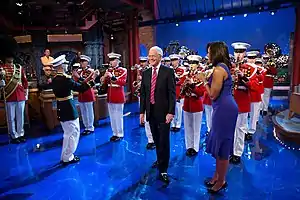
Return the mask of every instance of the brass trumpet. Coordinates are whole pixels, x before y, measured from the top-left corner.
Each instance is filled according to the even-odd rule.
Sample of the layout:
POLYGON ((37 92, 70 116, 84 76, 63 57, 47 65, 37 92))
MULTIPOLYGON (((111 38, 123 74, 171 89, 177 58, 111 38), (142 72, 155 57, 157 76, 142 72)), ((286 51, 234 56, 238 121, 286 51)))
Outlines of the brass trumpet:
POLYGON ((138 81, 134 81, 132 84, 134 88, 134 92, 133 95, 137 97, 139 97, 139 96, 141 89, 141 81, 140 80, 138 81))
POLYGON ((136 88, 140 86, 141 85, 141 81, 139 80, 140 81, 135 81, 132 83, 134 88, 136 88))
POLYGON ((193 88, 196 87, 200 86, 203 83, 200 80, 196 79, 196 75, 199 73, 202 73, 197 69, 195 70, 193 70, 189 71, 188 75, 186 76, 190 77, 192 77, 188 79, 195 80, 196 81, 192 83, 188 83, 187 80, 186 82, 187 78, 184 82, 182 86, 181 87, 179 98, 177 101, 181 99, 184 96, 188 96, 190 97, 192 93, 193 88))

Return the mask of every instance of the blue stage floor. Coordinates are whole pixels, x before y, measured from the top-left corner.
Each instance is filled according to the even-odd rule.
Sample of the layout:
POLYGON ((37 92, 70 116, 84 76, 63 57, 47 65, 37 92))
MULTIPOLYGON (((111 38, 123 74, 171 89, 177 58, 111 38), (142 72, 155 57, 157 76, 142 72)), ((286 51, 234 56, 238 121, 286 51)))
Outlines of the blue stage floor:
MULTIPOLYGON (((169 172, 171 179, 170 185, 166 188, 161 182, 156 180, 156 170, 151 169, 151 165, 155 160, 155 151, 147 151, 145 147, 147 142, 144 129, 139 127, 137 114, 132 114, 124 118, 125 130, 125 139, 118 143, 108 143, 111 131, 108 119, 101 122, 101 126, 97 128, 95 134, 85 137, 81 137, 77 152, 81 159, 80 163, 66 167, 62 167, 58 163, 60 158, 62 139, 62 133, 52 134, 38 138, 30 138, 26 144, 18 145, 7 145, 7 135, 1 135, 0 146, 1 161, 0 170, 0 199, 21 200, 25 199, 48 200, 101 200, 110 199, 119 200, 123 199, 138 200, 163 200, 168 199, 175 200, 214 199, 251 200, 256 199, 260 200, 267 199, 281 200, 286 199, 293 200, 300 199, 300 152, 285 149, 273 137, 273 127, 269 117, 261 118, 258 126, 258 130, 253 142, 247 143, 241 165, 235 166, 230 166, 228 176, 229 188, 220 195, 214 196, 209 195, 203 184, 204 179, 212 175, 215 163, 213 158, 204 152, 205 148, 204 138, 205 126, 202 126, 201 150, 196 158, 192 159, 185 156, 184 134, 183 130, 179 133, 171 133, 171 156, 169 172), (41 144, 40 149, 36 149, 36 144, 41 144)), ((272 101, 272 107, 281 110, 287 107, 287 103, 282 101, 272 101)), ((126 105, 125 112, 131 111, 133 113, 137 110, 137 104, 126 105)))

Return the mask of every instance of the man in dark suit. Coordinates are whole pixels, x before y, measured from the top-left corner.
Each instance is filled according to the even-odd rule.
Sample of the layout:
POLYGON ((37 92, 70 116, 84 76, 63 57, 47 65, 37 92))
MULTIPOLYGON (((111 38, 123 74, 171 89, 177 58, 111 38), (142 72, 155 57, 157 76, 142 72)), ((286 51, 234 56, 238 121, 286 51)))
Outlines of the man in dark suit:
POLYGON ((156 147, 157 161, 153 163, 153 167, 158 167, 159 171, 159 178, 163 181, 167 183, 169 182, 167 171, 169 163, 170 153, 170 143, 169 139, 170 127, 170 123, 173 119, 175 112, 176 97, 175 90, 175 79, 174 70, 165 66, 161 65, 161 60, 163 55, 163 51, 159 47, 155 46, 150 49, 148 57, 150 68, 144 71, 142 77, 141 87, 140 104, 140 123, 143 124, 146 110, 146 120, 149 121, 151 130, 156 147))

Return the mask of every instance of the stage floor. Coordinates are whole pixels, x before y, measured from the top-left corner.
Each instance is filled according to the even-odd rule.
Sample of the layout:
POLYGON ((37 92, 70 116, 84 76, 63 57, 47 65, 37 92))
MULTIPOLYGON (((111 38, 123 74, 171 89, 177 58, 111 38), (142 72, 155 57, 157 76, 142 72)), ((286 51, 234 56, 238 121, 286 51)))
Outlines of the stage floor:
MULTIPOLYGON (((183 129, 178 133, 171 133, 171 156, 169 172, 172 180, 168 188, 156 179, 157 175, 156 170, 150 168, 155 159, 155 151, 148 151, 145 147, 147 142, 144 129, 138 125, 138 114, 134 114, 138 109, 136 104, 125 105, 125 112, 133 112, 124 119, 125 131, 125 137, 123 141, 116 143, 109 142, 111 131, 108 119, 101 122, 101 126, 97 128, 94 135, 81 137, 77 152, 81 159, 80 163, 66 167, 62 167, 58 163, 60 156, 62 144, 62 133, 51 134, 38 138, 30 138, 26 144, 18 145, 7 145, 7 135, 0 135, 0 148, 1 159, 0 176, 0 199, 21 200, 25 199, 74 200, 81 199, 88 200, 125 199, 136 200, 140 199, 147 200, 161 200, 170 199, 174 200, 213 199, 229 199, 236 200, 247 199, 267 200, 300 199, 300 152, 286 149, 273 138, 273 127, 270 117, 260 118, 258 129, 253 142, 247 143, 241 164, 236 166, 230 165, 228 176, 228 189, 218 196, 209 196, 203 182, 206 177, 210 177, 214 170, 215 163, 213 158, 205 152, 204 134, 206 127, 202 125, 201 150, 196 158, 189 158, 185 156, 184 134, 183 129), (41 144, 40 149, 36 149, 36 144, 41 144)), ((284 110, 287 106, 287 102, 281 101, 272 101, 273 108, 284 110)), ((33 127, 35 134, 42 134, 38 128, 33 127)))

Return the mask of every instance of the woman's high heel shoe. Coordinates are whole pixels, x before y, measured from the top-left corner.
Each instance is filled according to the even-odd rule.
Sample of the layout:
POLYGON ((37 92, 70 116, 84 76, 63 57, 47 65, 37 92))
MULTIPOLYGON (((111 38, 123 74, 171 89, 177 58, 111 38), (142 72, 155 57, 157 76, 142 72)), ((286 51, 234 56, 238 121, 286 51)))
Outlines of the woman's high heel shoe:
POLYGON ((214 194, 218 193, 222 190, 227 188, 228 184, 226 181, 222 186, 223 187, 221 187, 217 190, 213 190, 212 188, 208 188, 208 192, 214 194))
POLYGON ((211 182, 212 178, 207 178, 204 182, 205 186, 209 188, 214 186, 216 184, 216 180, 215 182, 211 182))

